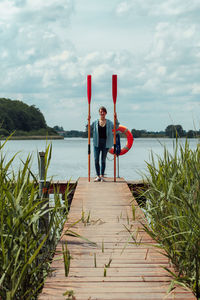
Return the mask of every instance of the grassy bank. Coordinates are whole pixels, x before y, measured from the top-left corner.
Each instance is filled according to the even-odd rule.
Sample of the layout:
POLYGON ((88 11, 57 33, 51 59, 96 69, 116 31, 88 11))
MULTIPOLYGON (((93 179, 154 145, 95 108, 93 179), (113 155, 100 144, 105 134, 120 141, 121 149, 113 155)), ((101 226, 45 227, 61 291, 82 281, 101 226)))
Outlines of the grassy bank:
MULTIPOLYGON (((11 300, 18 300, 37 299, 37 294, 42 286, 49 269, 50 261, 61 233, 64 221, 68 212, 67 191, 66 194, 65 204, 61 204, 59 197, 55 190, 54 198, 55 200, 55 207, 48 207, 48 202, 43 193, 42 196, 38 186, 38 177, 31 172, 31 156, 28 156, 16 174, 11 171, 11 167, 16 155, 7 162, 3 149, 5 142, 0 147, 0 242, 0 299, 11 300), (47 224, 47 213, 48 215, 48 227, 47 224)), ((46 171, 50 161, 52 147, 48 146, 45 155, 45 161, 46 171)))
MULTIPOLYGON (((8 139, 13 140, 60 140, 64 139, 64 137, 57 135, 53 136, 53 135, 51 136, 13 136, 8 139)), ((4 139, 6 140, 6 136, 4 139)))
POLYGON ((177 283, 192 289, 198 300, 200 297, 200 146, 193 150, 190 149, 187 140, 184 146, 179 145, 178 140, 174 149, 174 153, 170 154, 165 147, 163 157, 155 156, 152 153, 151 162, 147 164, 149 175, 144 179, 147 183, 148 187, 145 193, 146 203, 146 215, 149 221, 149 225, 145 229, 158 243, 160 247, 165 249, 167 255, 174 265, 176 272, 172 273, 174 280, 171 285, 171 289, 177 283))
POLYGON ((0 138, 5 140, 6 138, 17 140, 44 139, 52 140, 55 139, 62 139, 65 137, 60 136, 55 130, 47 126, 46 128, 42 128, 35 130, 26 131, 17 129, 13 130, 9 130, 9 131, 5 129, 0 127, 0 138))

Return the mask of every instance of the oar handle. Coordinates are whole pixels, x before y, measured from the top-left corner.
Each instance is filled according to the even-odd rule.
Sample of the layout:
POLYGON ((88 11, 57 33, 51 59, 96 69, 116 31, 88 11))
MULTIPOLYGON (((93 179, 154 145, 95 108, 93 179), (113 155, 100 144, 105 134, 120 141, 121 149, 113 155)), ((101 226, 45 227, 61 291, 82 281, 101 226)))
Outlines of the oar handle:
POLYGON ((88 75, 87 78, 87 90, 88 106, 88 180, 90 183, 90 155, 91 151, 90 146, 90 106, 92 91, 92 80, 91 75, 88 75))
POLYGON ((116 154, 116 121, 115 117, 116 113, 116 103, 114 103, 114 129, 113 127, 114 131, 113 129, 114 135, 114 154, 116 154))
POLYGON ((117 92, 117 75, 115 74, 113 75, 112 76, 112 94, 114 106, 114 182, 116 182, 116 117, 115 119, 116 113, 116 108, 117 92))

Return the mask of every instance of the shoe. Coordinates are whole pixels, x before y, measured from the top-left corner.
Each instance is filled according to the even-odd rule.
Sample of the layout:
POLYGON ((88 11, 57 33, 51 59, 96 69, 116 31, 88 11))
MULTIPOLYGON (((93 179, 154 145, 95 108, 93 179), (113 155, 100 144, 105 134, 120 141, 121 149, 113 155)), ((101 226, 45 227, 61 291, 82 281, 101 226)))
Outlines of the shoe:
POLYGON ((104 177, 101 177, 101 182, 105 182, 106 181, 104 177))
POLYGON ((94 180, 94 182, 98 182, 102 180, 101 179, 98 175, 94 180))

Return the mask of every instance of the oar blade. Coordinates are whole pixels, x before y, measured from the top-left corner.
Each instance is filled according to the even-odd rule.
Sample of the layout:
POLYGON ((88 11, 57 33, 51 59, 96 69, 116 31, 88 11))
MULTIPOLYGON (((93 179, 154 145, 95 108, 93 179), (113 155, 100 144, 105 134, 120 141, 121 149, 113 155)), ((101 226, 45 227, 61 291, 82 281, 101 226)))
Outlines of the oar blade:
POLYGON ((91 75, 88 75, 87 78, 87 92, 88 102, 90 105, 91 99, 91 94, 92 92, 91 90, 92 86, 91 88, 92 82, 92 80, 91 75))
POLYGON ((117 75, 112 75, 112 90, 113 102, 115 105, 117 98, 117 75))

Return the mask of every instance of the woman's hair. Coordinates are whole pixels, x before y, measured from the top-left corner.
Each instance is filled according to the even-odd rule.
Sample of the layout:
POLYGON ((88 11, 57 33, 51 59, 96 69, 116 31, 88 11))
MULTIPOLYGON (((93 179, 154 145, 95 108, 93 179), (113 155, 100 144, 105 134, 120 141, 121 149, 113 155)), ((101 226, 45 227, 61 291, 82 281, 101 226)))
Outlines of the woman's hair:
POLYGON ((99 109, 99 113, 101 109, 103 111, 106 113, 107 113, 107 111, 105 107, 103 106, 102 105, 99 109))

